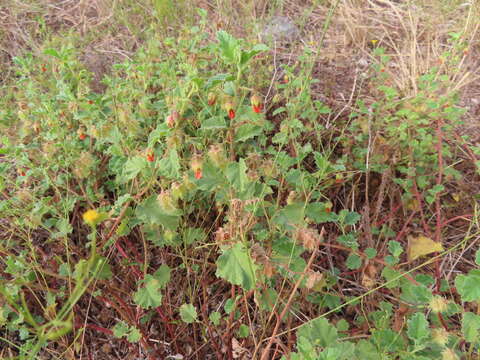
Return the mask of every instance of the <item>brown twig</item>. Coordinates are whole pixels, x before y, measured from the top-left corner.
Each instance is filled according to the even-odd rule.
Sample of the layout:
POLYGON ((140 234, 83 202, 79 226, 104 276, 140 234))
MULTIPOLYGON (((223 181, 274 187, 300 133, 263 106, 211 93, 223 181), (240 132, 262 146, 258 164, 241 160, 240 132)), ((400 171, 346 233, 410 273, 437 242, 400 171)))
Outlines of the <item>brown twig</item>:
MULTIPOLYGON (((297 290, 304 278, 306 273, 310 268, 317 252, 316 248, 312 253, 310 257, 306 267, 304 273, 300 275, 292 290, 287 302, 283 310, 280 315, 277 319, 275 326, 269 341, 263 351, 260 360, 268 360, 269 356, 270 349, 278 332, 281 322, 284 317, 289 309, 292 302, 296 294, 297 290)), ((320 238, 323 238, 324 229, 323 227, 320 234, 320 238)))

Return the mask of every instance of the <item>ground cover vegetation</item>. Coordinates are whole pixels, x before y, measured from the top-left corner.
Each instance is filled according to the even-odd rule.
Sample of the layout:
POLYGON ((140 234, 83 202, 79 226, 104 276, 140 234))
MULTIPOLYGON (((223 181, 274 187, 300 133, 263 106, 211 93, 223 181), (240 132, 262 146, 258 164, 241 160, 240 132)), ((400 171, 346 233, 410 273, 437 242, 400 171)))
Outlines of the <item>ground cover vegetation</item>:
POLYGON ((18 1, 10 0, 0 7, 0 59, 3 74, 0 90, 0 359, 284 359, 327 360, 348 359, 375 360, 478 359, 480 347, 480 238, 479 211, 480 166, 479 5, 476 1, 359 1, 353 0, 235 1, 18 1), (291 28, 283 38, 280 26, 268 31, 279 18, 291 28))

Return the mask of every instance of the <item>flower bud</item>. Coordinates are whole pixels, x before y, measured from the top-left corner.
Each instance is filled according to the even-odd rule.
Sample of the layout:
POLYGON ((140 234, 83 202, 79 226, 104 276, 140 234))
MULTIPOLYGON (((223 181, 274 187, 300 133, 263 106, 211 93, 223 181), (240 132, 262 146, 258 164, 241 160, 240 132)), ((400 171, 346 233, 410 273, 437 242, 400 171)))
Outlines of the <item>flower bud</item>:
POLYGON ((256 94, 251 97, 251 102, 252 108, 255 113, 260 113, 262 110, 262 102, 261 98, 257 95, 256 94))
POLYGON ((148 162, 153 162, 155 159, 154 153, 152 149, 147 149, 145 153, 145 156, 148 162))
POLYGON ((211 106, 215 104, 216 100, 216 94, 212 92, 211 91, 208 95, 208 99, 207 102, 209 106, 211 106))
POLYGON ((203 162, 201 157, 199 155, 195 155, 192 159, 190 165, 196 179, 201 179, 203 174, 202 173, 203 162))

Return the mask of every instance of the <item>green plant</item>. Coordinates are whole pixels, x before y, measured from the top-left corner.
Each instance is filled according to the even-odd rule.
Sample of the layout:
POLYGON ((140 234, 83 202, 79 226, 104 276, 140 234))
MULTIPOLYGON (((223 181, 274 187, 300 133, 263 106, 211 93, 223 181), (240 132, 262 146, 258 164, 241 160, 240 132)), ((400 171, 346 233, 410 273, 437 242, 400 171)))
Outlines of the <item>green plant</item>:
MULTIPOLYGON (((221 29, 211 41, 206 11, 198 10, 199 25, 181 29, 178 37, 153 36, 131 60, 118 64, 104 80, 105 91, 97 94, 90 89, 91 74, 83 68, 73 47, 46 48, 41 59, 29 54, 15 59, 18 76, 12 94, 2 100, 2 125, 17 130, 17 136, 2 135, 2 170, 0 213, 8 222, 9 235, 0 241, 0 327, 0 338, 18 359, 30 359, 57 347, 57 359, 76 347, 88 331, 114 337, 119 343, 135 343, 152 360, 185 350, 188 340, 211 340, 208 350, 220 358, 242 351, 239 338, 255 358, 336 359, 474 359, 478 352, 478 270, 472 267, 452 278, 442 275, 439 259, 460 249, 468 251, 478 236, 478 217, 472 201, 473 213, 447 218, 448 190, 456 185, 462 170, 456 167, 461 158, 458 141, 451 135, 462 114, 456 93, 448 91, 453 81, 437 67, 418 78, 414 96, 405 96, 385 70, 391 60, 383 47, 373 50, 379 62, 371 68, 372 102, 360 98, 348 118, 339 113, 334 127, 330 122, 336 111, 314 97, 312 71, 315 54, 306 46, 296 62, 282 68, 285 76, 272 87, 275 94, 271 102, 266 101, 263 71, 269 64, 268 46, 239 39, 221 29), (458 218, 470 224, 461 241, 449 245, 441 240, 448 225, 458 218), (100 325, 91 321, 91 303, 110 312, 100 325), (417 225, 422 234, 406 234, 409 226, 417 225), (154 329, 167 341, 153 339, 154 329)), ((155 2, 158 16, 165 9, 155 2)), ((448 56, 453 63, 458 60, 453 53, 448 56)))

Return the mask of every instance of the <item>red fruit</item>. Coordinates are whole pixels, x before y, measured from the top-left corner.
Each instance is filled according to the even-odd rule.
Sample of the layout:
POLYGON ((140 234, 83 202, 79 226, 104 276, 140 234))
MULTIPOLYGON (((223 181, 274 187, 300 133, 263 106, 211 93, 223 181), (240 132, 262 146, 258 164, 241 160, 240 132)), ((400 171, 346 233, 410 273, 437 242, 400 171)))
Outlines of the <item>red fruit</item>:
POLYGON ((78 135, 80 140, 85 140, 87 136, 85 133, 81 133, 78 135))
POLYGON ((25 176, 26 174, 24 170, 20 170, 19 168, 18 173, 20 176, 25 176))
POLYGON ((93 101, 92 100, 88 100, 88 104, 92 105, 93 103, 93 101))
POLYGON ((228 115, 230 119, 234 119, 235 117, 235 111, 233 109, 229 109, 231 110, 228 110, 228 115))
POLYGON ((46 72, 47 70, 46 66, 44 63, 41 68, 42 72, 46 72))
POLYGON ((146 156, 147 161, 149 162, 153 162, 154 160, 154 154, 150 152, 150 154, 149 152, 146 156))
POLYGON ((194 175, 196 179, 201 179, 202 177, 202 171, 199 167, 195 172, 194 175))

